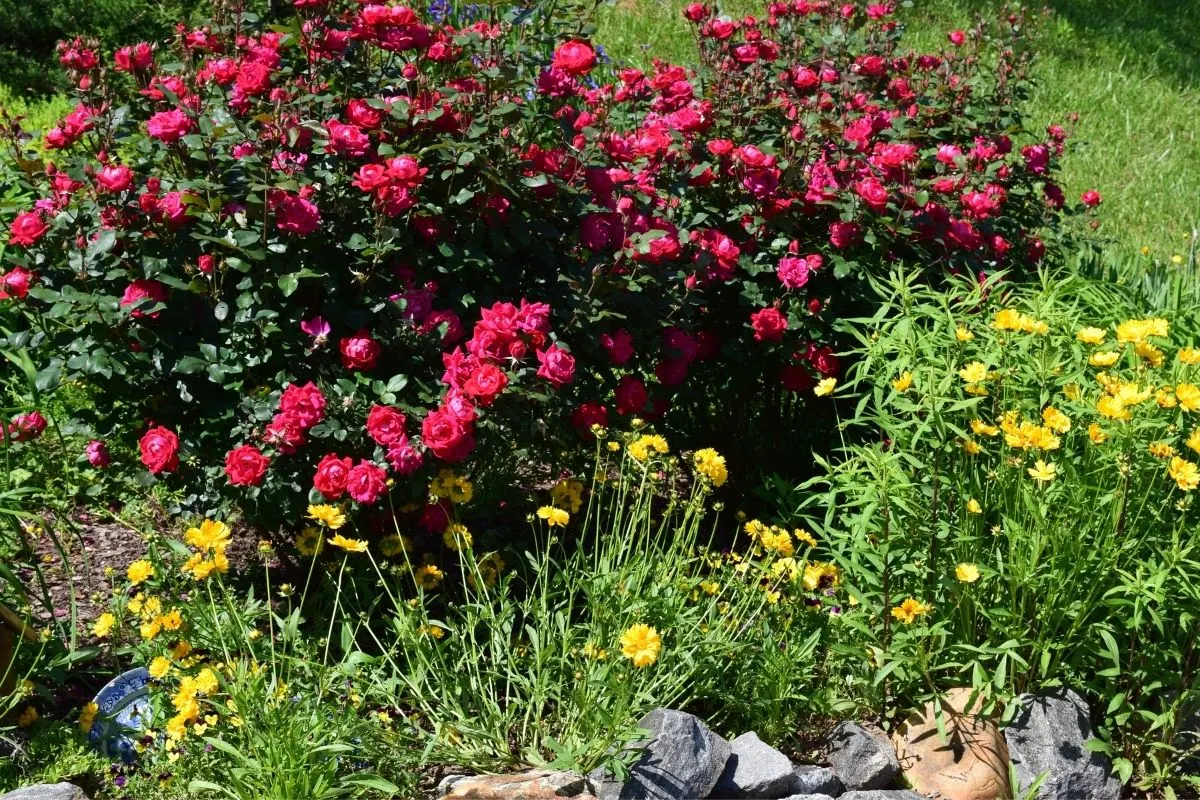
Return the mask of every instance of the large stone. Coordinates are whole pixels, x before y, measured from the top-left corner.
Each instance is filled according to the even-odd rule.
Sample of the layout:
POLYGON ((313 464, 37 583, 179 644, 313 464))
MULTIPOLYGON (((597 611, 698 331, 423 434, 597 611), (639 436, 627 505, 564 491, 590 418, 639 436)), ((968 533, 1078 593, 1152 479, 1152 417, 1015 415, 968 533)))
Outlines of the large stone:
POLYGON ((800 794, 790 795, 782 800, 836 800, 833 796, 821 793, 806 793, 800 794))
POLYGON ((591 798, 584 777, 577 773, 540 770, 533 770, 519 773, 503 775, 449 776, 439 784, 439 794, 453 800, 559 800, 563 798, 591 798))
POLYGON ((90 800, 80 787, 68 783, 58 783, 54 784, 40 784, 19 789, 0 796, 0 800, 90 800))
POLYGON ((796 765, 794 769, 794 791, 800 794, 827 795, 838 798, 846 789, 832 768, 809 765, 796 765))
POLYGON ((844 793, 838 800, 929 800, 924 795, 908 790, 855 790, 844 793))
POLYGON ((761 741, 755 732, 749 732, 736 737, 731 744, 731 754, 710 796, 717 798, 758 798, 762 799, 781 798, 796 791, 794 770, 790 760, 779 751, 761 741))
POLYGON ((923 712, 915 712, 896 728, 893 738, 899 762, 909 785, 918 792, 946 800, 1009 800, 1011 796, 1008 777, 1009 758, 1005 739, 993 721, 976 713, 982 704, 979 698, 971 703, 971 689, 959 688, 947 693, 942 704, 942 717, 946 736, 944 740, 938 730, 934 702, 927 703, 923 712))
POLYGON ((709 729, 702 720, 687 713, 665 709, 657 709, 644 716, 637 726, 650 732, 649 738, 637 747, 641 754, 623 785, 602 774, 590 774, 598 786, 601 800, 692 800, 709 797, 731 754, 730 743, 709 729))
POLYGON ((1117 800, 1122 792, 1121 783, 1111 775, 1110 762, 1102 753, 1088 751, 1085 744, 1093 737, 1087 706, 1081 697, 1067 688, 1046 696, 1022 695, 1019 699, 1023 707, 1004 732, 1011 760, 1019 782, 1015 794, 1023 796, 1043 772, 1047 776, 1036 794, 1037 800, 1117 800))
POLYGON ((894 748, 884 735, 871 732, 852 722, 842 722, 832 730, 828 738, 829 752, 828 759, 838 777, 848 790, 882 789, 893 785, 899 776, 900 768, 894 748))

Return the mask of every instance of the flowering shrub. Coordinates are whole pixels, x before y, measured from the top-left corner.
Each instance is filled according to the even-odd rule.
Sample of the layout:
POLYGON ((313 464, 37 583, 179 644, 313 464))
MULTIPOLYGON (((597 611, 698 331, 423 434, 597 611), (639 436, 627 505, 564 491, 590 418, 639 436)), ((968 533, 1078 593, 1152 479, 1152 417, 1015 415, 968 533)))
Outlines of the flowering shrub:
POLYGON ((1056 274, 1040 290, 988 291, 963 285, 956 299, 912 285, 911 276, 898 277, 884 286, 892 298, 863 333, 856 377, 870 394, 858 422, 875 430, 885 444, 859 447, 812 485, 825 489, 802 502, 817 537, 830 549, 856 602, 845 618, 871 655, 861 688, 887 686, 908 699, 936 693, 968 679, 1000 701, 1059 682, 1091 691, 1103 711, 1116 767, 1125 782, 1135 771, 1146 787, 1178 777, 1175 731, 1200 701, 1190 665, 1197 656, 1190 623, 1200 611, 1196 497, 1200 475, 1200 351, 1164 317, 1116 317, 1125 306, 1118 292, 1056 274))
POLYGON ((896 258, 971 275, 1036 263, 1056 239, 1065 201, 1053 178, 1065 133, 1023 139, 1017 106, 1026 72, 1019 15, 955 38, 946 54, 904 53, 890 7, 772 2, 763 17, 733 20, 697 3, 687 8, 699 42, 700 71, 659 63, 650 73, 602 68, 578 9, 560 5, 548 18, 519 8, 467 22, 403 5, 297 1, 292 25, 264 30, 233 9, 158 46, 141 42, 106 53, 85 42, 68 43, 60 55, 78 87, 78 106, 31 149, 14 139, 23 185, 39 199, 11 219, 1 297, 20 306, 30 326, 18 339, 43 359, 42 384, 81 378, 93 389, 95 405, 80 414, 96 431, 95 454, 111 438, 136 447, 147 472, 180 488, 193 509, 241 506, 262 522, 286 518, 310 499, 378 506, 394 487, 399 501, 426 501, 429 478, 445 465, 465 464, 493 484, 511 481, 511 471, 488 468, 516 457, 535 463, 621 416, 641 415, 687 437, 725 416, 711 398, 730 398, 741 421, 755 421, 785 393, 818 404, 842 369, 827 331, 832 321, 861 308, 863 278, 896 258))

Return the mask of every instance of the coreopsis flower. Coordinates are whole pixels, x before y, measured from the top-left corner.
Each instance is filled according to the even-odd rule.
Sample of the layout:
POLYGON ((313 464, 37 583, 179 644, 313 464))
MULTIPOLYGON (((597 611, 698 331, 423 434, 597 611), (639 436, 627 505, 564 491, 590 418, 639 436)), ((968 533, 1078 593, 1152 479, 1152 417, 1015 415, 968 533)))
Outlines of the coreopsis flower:
POLYGON ((980 576, 980 572, 976 564, 969 563, 959 563, 955 569, 955 575, 957 580, 964 583, 973 583, 978 580, 980 576))
POLYGON ((628 446, 628 453, 637 461, 647 461, 650 457, 651 451, 661 454, 667 453, 669 449, 667 442, 662 436, 655 434, 641 435, 628 446))
POLYGON ((970 498, 966 505, 966 510, 970 513, 976 515, 982 514, 983 509, 978 501, 974 498, 970 498))
POLYGON ((1095 327, 1085 327, 1076 332, 1076 339, 1082 343, 1094 346, 1101 344, 1106 337, 1106 330, 1095 327))
POLYGON ((224 523, 216 520, 206 519, 197 527, 190 528, 185 535, 185 542, 201 551, 223 551, 228 544, 230 537, 230 528, 224 523))
POLYGON ((1173 446, 1167 442, 1161 441, 1158 441, 1148 444, 1148 452, 1153 456, 1157 458, 1164 459, 1174 456, 1176 452, 1173 446))
POLYGON ((1057 433, 1063 434, 1069 432, 1071 425, 1071 420, 1067 415, 1052 406, 1049 406, 1043 410, 1042 415, 1044 425, 1049 429, 1057 433))
POLYGON ((366 552, 368 547, 366 540, 348 538, 340 534, 336 534, 328 540, 329 544, 342 549, 347 552, 358 553, 366 552))
POLYGON ((390 558, 413 551, 414 546, 412 541, 409 537, 397 534, 393 534, 382 539, 379 543, 380 552, 386 557, 390 558))
POLYGON ((1200 454, 1200 428, 1195 428, 1191 433, 1185 442, 1185 446, 1194 451, 1200 454))
POLYGON ((81 710, 78 722, 79 729, 85 733, 90 731, 98 715, 99 707, 93 700, 84 705, 81 710))
POLYGON ((443 531, 443 542, 448 549, 458 552, 473 546, 473 539, 472 535, 466 526, 459 522, 450 522, 443 531))
POLYGON ((154 576, 155 570, 152 564, 148 560, 140 559, 131 563, 128 568, 126 575, 131 585, 136 586, 154 576))
POLYGON ((1195 385, 1186 383, 1182 383, 1176 386, 1175 395, 1179 402, 1179 406, 1185 411, 1192 412, 1200 411, 1200 388, 1195 385))
POLYGON ((980 419, 976 418, 969 423, 973 433, 980 436, 994 437, 998 435, 1000 431, 1000 427, 989 425, 980 419))
POLYGON ((956 327, 955 336, 957 341, 962 342, 972 341, 975 338, 973 333, 967 328, 961 325, 956 327))
POLYGON ((1177 357, 1180 362, 1187 365, 1194 365, 1200 363, 1200 350, 1192 347, 1185 347, 1177 352, 1177 357))
POLYGON ((320 552, 324 544, 324 540, 319 530, 314 527, 305 527, 296 538, 296 547, 299 553, 307 558, 315 555, 320 552))
POLYGON ((1105 395, 1098 400, 1096 406, 1097 411, 1103 416, 1109 419, 1125 421, 1130 419, 1132 415, 1119 397, 1109 395, 1105 395))
POLYGON ((338 507, 327 504, 320 504, 318 505, 309 505, 307 509, 307 517, 317 522, 331 530, 338 530, 346 523, 346 516, 338 507))
POLYGON ((813 391, 814 395, 818 397, 830 396, 834 391, 837 385, 837 379, 832 377, 827 377, 819 381, 813 391))
POLYGON ((1097 367, 1107 367, 1112 365, 1120 358, 1120 353, 1116 351, 1097 351, 1092 353, 1089 357, 1088 363, 1092 366, 1097 367))
POLYGON ((655 628, 642 623, 638 623, 632 626, 621 635, 620 640, 622 654, 631 661, 636 668, 643 668, 653 665, 657 660, 662 646, 661 637, 655 628))
POLYGON ((892 617, 905 624, 911 624, 920 616, 927 614, 932 610, 932 606, 923 603, 911 597, 907 597, 902 603, 890 610, 892 617))
POLYGON ((537 517, 547 522, 548 527, 563 527, 568 523, 570 514, 566 511, 553 506, 541 506, 537 511, 537 517))
POLYGON ((1048 483, 1053 481, 1057 475, 1057 466, 1052 462, 1047 462, 1041 459, 1037 459, 1033 467, 1029 467, 1027 471, 1031 478, 1040 483, 1048 483))
POLYGON ((982 446, 973 439, 969 438, 962 439, 962 449, 969 455, 976 455, 982 452, 982 446))
POLYGON ((1089 425, 1088 432, 1089 438, 1093 444, 1100 444, 1104 442, 1108 439, 1108 435, 1101 427, 1098 423, 1092 423, 1089 425))
POLYGON ((107 638, 111 633, 116 624, 116 618, 111 612, 104 612, 98 616, 93 625, 92 631, 94 636, 98 638, 107 638))
POLYGON ((978 384, 988 379, 988 370, 985 364, 979 361, 973 361, 963 366, 958 372, 959 377, 967 384, 978 384))
POLYGON ((444 573, 434 565, 430 564, 423 564, 413 571, 414 578, 418 586, 426 590, 432 590, 437 588, 440 584, 444 577, 444 573))
POLYGON ((551 496, 553 504, 572 513, 577 513, 582 507, 582 499, 584 487, 581 481, 573 479, 565 479, 560 481, 551 489, 551 496))
POLYGON ((892 382, 893 389, 898 392, 905 392, 913 385, 913 377, 911 371, 904 371, 896 378, 892 382))
POLYGON ((157 680, 163 678, 170 670, 172 666, 171 660, 163 656, 157 656, 152 660, 148 666, 148 671, 151 677, 157 680))
POLYGON ((693 459, 697 473, 701 475, 712 483, 716 487, 722 486, 727 480, 728 474, 724 457, 711 448, 704 448, 694 454, 693 459))
POLYGON ((1194 463, 1177 456, 1171 459, 1168 471, 1169 476, 1176 482, 1177 486, 1185 492, 1195 490, 1200 484, 1200 468, 1194 463))
POLYGON ((817 546, 817 542, 814 536, 809 532, 803 529, 798 528, 793 530, 792 535, 796 540, 802 542, 811 548, 815 548, 817 546))

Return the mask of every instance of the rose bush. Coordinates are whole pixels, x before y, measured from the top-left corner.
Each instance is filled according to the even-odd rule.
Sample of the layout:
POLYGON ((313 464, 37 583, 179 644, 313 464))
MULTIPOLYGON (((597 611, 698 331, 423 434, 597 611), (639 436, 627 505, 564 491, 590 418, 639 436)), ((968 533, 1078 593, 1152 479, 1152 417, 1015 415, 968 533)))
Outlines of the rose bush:
POLYGON ((1054 126, 1041 138, 1023 131, 1018 106, 1026 81, 1025 18, 1012 16, 961 35, 944 54, 905 53, 890 5, 770 3, 763 18, 730 19, 699 3, 686 8, 700 46, 699 70, 658 62, 650 73, 602 65, 582 8, 490 10, 470 21, 398 5, 304 0, 289 25, 262 29, 251 14, 226 16, 157 45, 138 43, 106 54, 81 41, 63 46, 62 60, 78 87, 78 108, 34 143, 11 140, 24 189, 40 199, 12 217, 0 294, 26 314, 28 329, 12 338, 44 363, 40 383, 86 380, 97 403, 79 414, 93 429, 87 457, 109 463, 103 440, 137 443, 146 470, 180 488, 194 511, 237 505, 264 522, 292 516, 308 496, 375 506, 389 494, 419 510, 436 470, 465 461, 483 486, 513 482, 512 458, 529 465, 624 415, 656 419, 679 440, 745 437, 752 424, 778 442, 824 430, 811 388, 841 372, 830 324, 862 310, 865 278, 896 259, 926 265, 929 275, 1019 270, 1053 252, 1068 208, 1053 178, 1066 133, 1054 126), (809 419, 778 430, 780 408, 809 419))

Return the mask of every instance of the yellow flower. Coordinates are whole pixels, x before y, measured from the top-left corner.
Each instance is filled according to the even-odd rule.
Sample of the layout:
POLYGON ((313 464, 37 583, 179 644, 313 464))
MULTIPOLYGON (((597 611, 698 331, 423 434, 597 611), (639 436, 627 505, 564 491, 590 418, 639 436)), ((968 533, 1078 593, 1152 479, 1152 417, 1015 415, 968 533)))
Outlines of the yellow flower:
POLYGON ((933 609, 931 606, 923 603, 911 597, 907 597, 902 603, 891 610, 892 617, 905 624, 910 624, 915 621, 917 617, 926 614, 933 609))
POLYGON ((1051 406, 1044 409, 1042 413, 1043 422, 1047 428, 1057 433, 1067 433, 1071 427, 1071 420, 1067 415, 1051 406))
POLYGON ((1081 387, 1076 383, 1072 382, 1063 387, 1063 394, 1069 399, 1073 401, 1079 401, 1082 395, 1081 387))
POLYGON ((181 660, 185 658, 191 653, 192 649, 190 643, 185 640, 180 640, 169 651, 174 659, 181 660))
POLYGON ((99 711, 98 704, 93 701, 85 704, 81 710, 78 724, 81 731, 86 732, 90 731, 94 723, 99 711))
POLYGON ((1121 353, 1114 351, 1098 351, 1091 354, 1089 358, 1089 365, 1097 367, 1107 367, 1113 365, 1118 359, 1121 353))
POLYGON ((319 530, 314 527, 305 527, 297 537, 296 542, 296 547, 298 551, 302 556, 309 557, 313 556, 320 552, 323 547, 324 540, 319 530))
POLYGON ((1041 459, 1037 459, 1033 467, 1027 470, 1028 474, 1036 481, 1040 483, 1047 483, 1053 481, 1057 474, 1057 468, 1055 464, 1051 462, 1046 462, 1041 459))
POLYGON ((1148 342, 1139 342, 1135 344, 1135 353, 1152 367, 1155 368, 1161 367, 1164 360, 1164 354, 1158 347, 1148 342))
POLYGON ((977 515, 982 514, 982 508, 979 502, 974 498, 970 498, 966 505, 966 509, 969 513, 977 515))
POLYGON ((1191 491, 1200 486, 1200 468, 1194 463, 1179 457, 1175 457, 1171 459, 1168 472, 1170 477, 1174 480, 1179 488, 1185 491, 1191 491))
POLYGON ((1185 443, 1187 447, 1200 454, 1200 427, 1192 431, 1185 443))
POLYGON ((586 642, 582 649, 582 654, 587 658, 594 660, 606 660, 608 656, 607 650, 592 642, 586 642))
POLYGON ((764 550, 775 553, 783 557, 791 557, 794 553, 794 545, 788 531, 772 526, 761 534, 759 541, 764 550))
POLYGON ((1177 351, 1177 357, 1180 362, 1189 365, 1194 365, 1200 363, 1200 350, 1192 347, 1187 347, 1177 351))
POLYGON ((656 434, 648 434, 641 436, 629 445, 628 451, 633 458, 639 461, 645 461, 650 458, 651 451, 661 454, 667 453, 669 448, 665 438, 656 434))
POLYGON ((436 589, 440 584, 444 576, 443 572, 434 565, 430 564, 424 564, 414 570, 413 574, 417 584, 423 589, 428 590, 436 589))
POLYGON ((165 630, 174 632, 180 630, 183 626, 183 619, 182 614, 179 609, 173 609, 165 614, 156 618, 156 620, 165 630))
POLYGON ((655 663, 658 658, 661 648, 661 636, 654 628, 645 624, 639 623, 630 627, 620 638, 620 643, 623 655, 631 661, 635 667, 641 668, 647 667, 655 663))
POLYGON ((1171 409, 1177 406, 1178 402, 1173 390, 1168 387, 1163 387, 1155 391, 1155 399, 1158 406, 1165 409, 1171 409))
POLYGON ((445 635, 445 629, 436 625, 427 625, 423 624, 418 629, 418 634, 425 635, 437 640, 442 639, 445 635))
POLYGON ((1175 390, 1176 396, 1182 409, 1189 412, 1193 412, 1200 411, 1200 388, 1195 385, 1183 383, 1178 385, 1175 390))
POLYGON ((1123 402, 1117 397, 1105 395, 1098 400, 1096 407, 1097 411, 1103 416, 1110 419, 1119 420, 1127 420, 1131 418, 1131 415, 1123 402))
POLYGON ((998 435, 1000 428, 987 424, 982 420, 977 418, 970 421, 970 426, 973 432, 977 435, 991 437, 998 435))
POLYGON ((955 335, 957 340, 961 342, 971 341, 975 338, 973 333, 966 327, 961 325, 956 327, 955 335))
POLYGON ((151 677, 155 679, 161 679, 169 672, 172 666, 171 660, 163 656, 157 656, 151 662, 148 667, 148 671, 151 677))
POLYGON ((331 530, 337 530, 345 524, 346 520, 346 516, 338 507, 326 504, 309 505, 307 509, 307 517, 318 522, 331 530))
POLYGON ((1129 320, 1121 323, 1116 330, 1118 343, 1136 343, 1144 341, 1150 336, 1154 336, 1162 338, 1167 336, 1169 326, 1167 320, 1160 318, 1147 318, 1149 319, 1129 320))
POLYGON ((905 392, 913 385, 913 377, 911 371, 905 371, 892 381, 892 386, 895 391, 900 392, 905 392))
POLYGON ((1176 451, 1172 445, 1163 441, 1157 441, 1149 444, 1148 449, 1149 453, 1156 458, 1165 459, 1176 455, 1176 451))
POLYGON ((328 539, 329 544, 340 548, 347 552, 359 553, 366 552, 368 548, 368 543, 364 540, 348 538, 340 534, 335 534, 333 537, 328 539))
POLYGON ((782 579, 788 581, 794 581, 801 575, 801 568, 794 558, 786 557, 775 561, 771 566, 771 573, 778 579, 782 579))
POLYGON ((973 583, 978 580, 980 576, 980 572, 976 564, 969 563, 959 563, 956 567, 955 574, 958 581, 965 583, 973 583))
POLYGON ((985 381, 988 377, 988 371, 986 365, 979 361, 972 361, 959 370, 958 374, 963 381, 968 384, 977 384, 985 381))
POLYGON ((450 522, 443 532, 443 543, 448 549, 458 552, 473 546, 473 536, 465 525, 459 522, 450 522))
POLYGON ((1022 314, 1013 309, 1003 309, 995 314, 992 325, 999 330, 1016 331, 1022 329, 1022 314))
POLYGON ((414 546, 412 541, 409 537, 397 534, 393 534, 383 538, 379 543, 380 551, 384 556, 389 558, 397 556, 404 553, 412 552, 414 546))
POLYGON ((1076 339, 1082 343, 1094 346, 1101 344, 1104 340, 1106 336, 1106 330, 1095 327, 1086 327, 1076 332, 1076 339))
POLYGON ((153 565, 148 560, 140 559, 130 564, 127 570, 127 578, 134 587, 154 576, 155 572, 153 565))
POLYGON ((795 539, 804 543, 813 548, 817 547, 817 542, 814 536, 804 529, 797 528, 792 532, 795 539))
POLYGON ((569 521, 570 516, 568 512, 553 506, 541 506, 537 511, 538 518, 546 521, 549 527, 564 527, 569 521))
POLYGON ((971 438, 962 439, 962 446, 964 451, 969 455, 976 455, 982 451, 982 448, 980 444, 971 438))
POLYGON ((709 480, 716 487, 720 487, 726 482, 728 474, 724 457, 711 448, 705 448, 696 452, 693 457, 694 462, 697 472, 709 480))
POLYGON ((185 535, 185 540, 192 546, 204 551, 224 550, 230 540, 230 528, 222 522, 210 519, 206 519, 197 527, 190 528, 185 535))
POLYGON ((819 397, 830 396, 834 391, 837 384, 837 379, 832 377, 827 377, 818 382, 814 390, 814 395, 819 397))
POLYGON ((116 623, 116 618, 112 613, 104 612, 95 620, 92 631, 97 638, 105 638, 109 636, 116 623))
POLYGON ((580 480, 572 479, 560 480, 551 490, 551 496, 553 504, 572 513, 578 513, 582 507, 583 484, 580 480))
POLYGON ((31 726, 39 719, 39 715, 36 709, 32 706, 27 706, 17 720, 19 727, 26 728, 31 726))
POLYGON ((840 583, 840 571, 836 565, 822 562, 813 562, 805 565, 802 582, 803 587, 810 592, 825 588, 836 586, 840 583))

